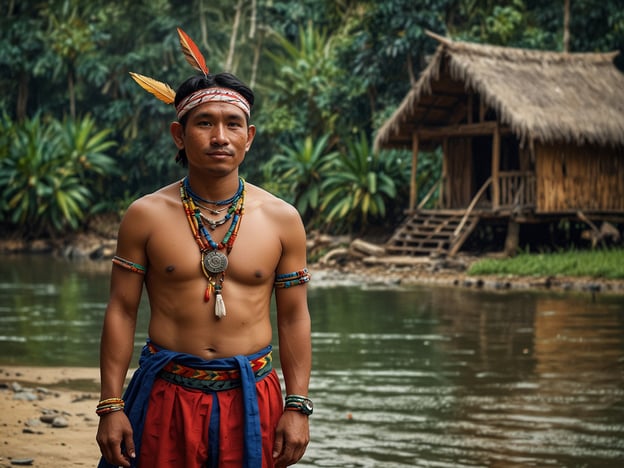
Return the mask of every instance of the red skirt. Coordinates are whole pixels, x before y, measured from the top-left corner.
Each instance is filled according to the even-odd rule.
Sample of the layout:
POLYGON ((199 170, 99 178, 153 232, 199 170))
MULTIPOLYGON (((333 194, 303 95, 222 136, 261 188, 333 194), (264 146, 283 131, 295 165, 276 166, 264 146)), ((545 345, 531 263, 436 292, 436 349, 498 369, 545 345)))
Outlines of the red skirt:
MULTIPOLYGON (((244 449, 244 407, 240 388, 208 393, 188 388, 157 378, 154 383, 150 396, 141 445, 139 464, 141 468, 179 467, 190 468, 242 468, 244 449)), ((256 387, 262 434, 262 468, 270 468, 274 466, 272 454, 276 427, 283 412, 283 404, 279 379, 275 370, 257 382, 256 387)))

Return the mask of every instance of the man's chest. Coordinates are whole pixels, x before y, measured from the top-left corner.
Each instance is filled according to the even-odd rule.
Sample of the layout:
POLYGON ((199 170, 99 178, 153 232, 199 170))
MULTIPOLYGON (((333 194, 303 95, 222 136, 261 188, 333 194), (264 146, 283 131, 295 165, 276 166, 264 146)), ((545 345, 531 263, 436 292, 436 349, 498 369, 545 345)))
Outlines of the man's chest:
POLYGON ((225 255, 227 263, 226 275, 233 280, 248 284, 262 282, 273 275, 282 254, 279 234, 267 224, 254 219, 254 215, 242 218, 237 232, 231 229, 229 223, 214 230, 206 222, 203 231, 192 229, 187 221, 165 223, 150 236, 146 249, 151 270, 179 281, 192 280, 203 274, 201 266, 202 258, 201 249, 213 250, 210 241, 216 244, 227 243, 229 238, 231 250, 228 252, 226 247, 218 250, 225 255))

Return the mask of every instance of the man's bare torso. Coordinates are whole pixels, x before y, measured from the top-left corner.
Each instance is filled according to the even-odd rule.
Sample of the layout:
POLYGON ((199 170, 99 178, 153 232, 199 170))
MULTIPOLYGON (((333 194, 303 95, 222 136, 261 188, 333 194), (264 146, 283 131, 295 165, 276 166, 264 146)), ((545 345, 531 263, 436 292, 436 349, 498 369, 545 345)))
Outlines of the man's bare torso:
MULTIPOLYGON (((148 226, 136 226, 137 229, 145 229, 145 251, 148 261, 145 281, 150 303, 151 316, 149 328, 149 336, 155 343, 168 349, 198 355, 207 359, 242 354, 251 354, 268 345, 273 337, 269 314, 271 293, 282 250, 281 238, 288 226, 282 222, 289 219, 291 207, 259 188, 246 184, 245 206, 238 235, 230 255, 222 292, 227 312, 225 317, 217 319, 214 312, 214 293, 207 303, 203 299, 209 282, 200 269, 200 250, 193 236, 180 200, 177 182, 140 200, 138 208, 146 211, 139 219, 148 226)), ((226 233, 230 222, 213 230, 206 227, 214 240, 219 242, 226 233)))

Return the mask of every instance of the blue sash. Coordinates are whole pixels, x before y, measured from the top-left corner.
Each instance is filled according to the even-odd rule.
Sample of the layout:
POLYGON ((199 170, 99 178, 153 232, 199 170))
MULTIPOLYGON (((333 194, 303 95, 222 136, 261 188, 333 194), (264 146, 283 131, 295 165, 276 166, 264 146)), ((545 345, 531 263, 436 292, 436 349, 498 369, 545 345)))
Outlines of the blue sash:
MULTIPOLYGON (((206 360, 190 354, 174 352, 157 346, 149 340, 143 348, 139 361, 139 367, 135 372, 123 396, 125 404, 125 410, 133 429, 133 437, 137 458, 131 461, 133 467, 137 466, 140 452, 140 448, 149 398, 154 381, 164 366, 172 360, 181 365, 201 370, 238 370, 240 374, 245 419, 244 424, 245 449, 244 460, 244 468, 256 468, 262 465, 262 441, 259 411, 256 390, 256 377, 251 367, 250 362, 271 352, 272 347, 270 345, 256 353, 248 356, 239 355, 235 357, 206 360), (152 353, 149 347, 156 348, 158 352, 152 353)), ((97 468, 116 468, 108 463, 102 458, 97 468)), ((211 443, 218 444, 218 440, 211 443)))

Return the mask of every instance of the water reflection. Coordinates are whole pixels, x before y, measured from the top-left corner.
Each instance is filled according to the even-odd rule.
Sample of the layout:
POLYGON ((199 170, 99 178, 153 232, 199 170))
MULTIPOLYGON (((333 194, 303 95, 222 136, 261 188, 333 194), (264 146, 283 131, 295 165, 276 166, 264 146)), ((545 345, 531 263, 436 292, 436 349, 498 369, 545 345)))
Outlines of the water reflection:
POLYGON ((99 336, 94 331, 94 324, 100 322, 105 305, 102 299, 108 290, 108 281, 102 273, 102 266, 91 262, 71 263, 42 256, 28 257, 9 257, 0 262, 0 346, 3 362, 49 365, 80 365, 97 363, 99 336))
MULTIPOLYGON (((624 297, 599 295, 594 303, 589 295, 574 293, 565 295, 522 292, 489 292, 435 287, 386 290, 370 290, 354 287, 321 288, 312 284, 309 302, 313 317, 314 369, 311 392, 317 406, 312 421, 312 443, 300 467, 403 467, 422 466, 447 467, 477 466, 498 467, 522 466, 557 467, 583 466, 600 467, 620 466, 624 456, 624 297)), ((0 363, 96 366, 100 325, 107 297, 109 264, 76 264, 39 257, 6 259, 0 262, 0 363)), ((144 331, 147 312, 145 303, 141 309, 139 329, 144 331)), ((137 338, 137 348, 146 339, 143 331, 137 338)))
POLYGON ((316 417, 315 438, 303 466, 403 467, 414 466, 456 467, 461 466, 617 466, 624 457, 624 306, 621 297, 600 297, 596 304, 586 295, 563 296, 513 292, 495 293, 438 288, 419 288, 409 291, 341 291, 338 298, 324 290, 310 290, 314 311, 315 374, 312 386, 320 408, 316 417))

